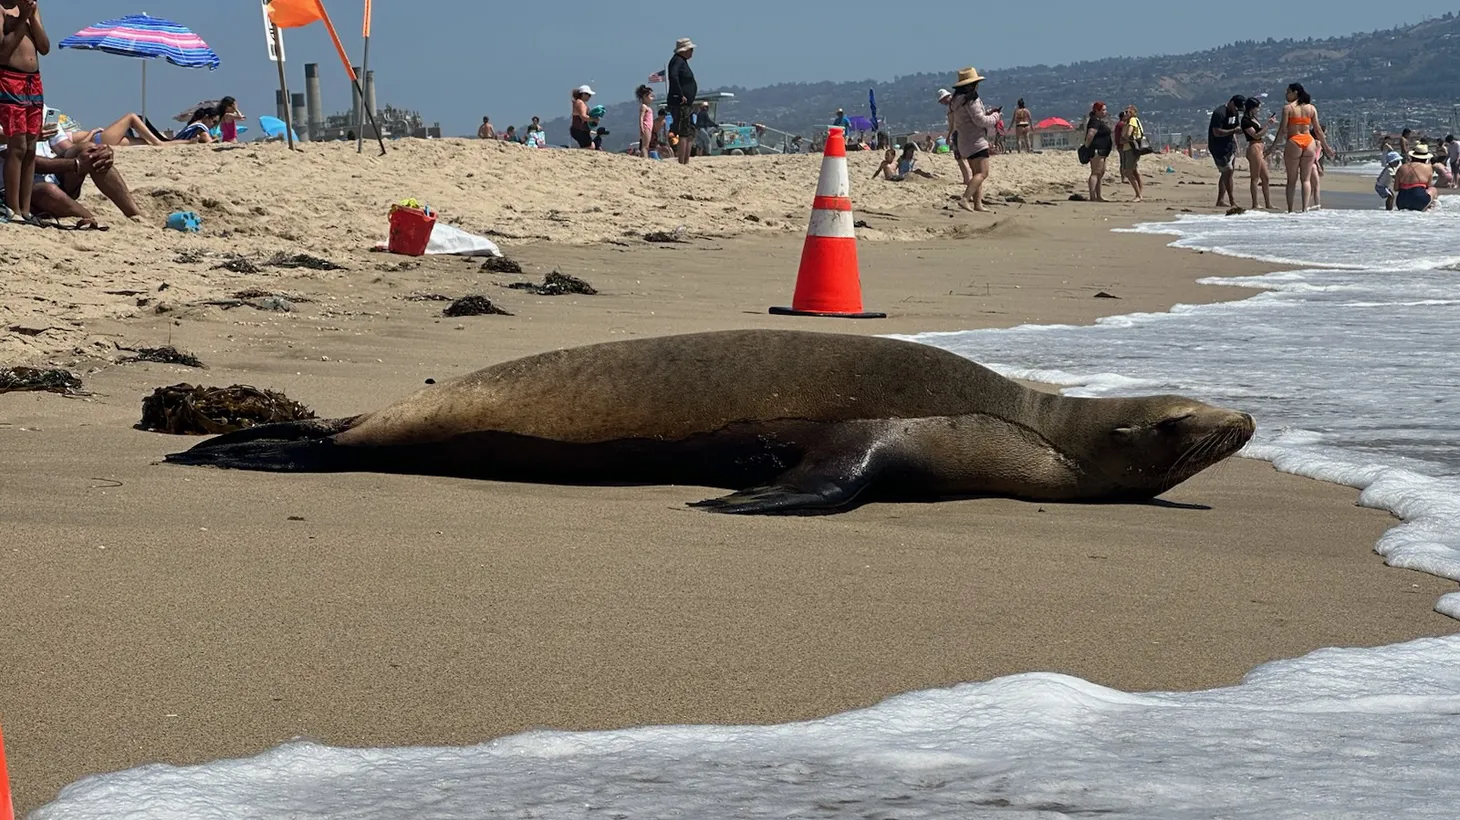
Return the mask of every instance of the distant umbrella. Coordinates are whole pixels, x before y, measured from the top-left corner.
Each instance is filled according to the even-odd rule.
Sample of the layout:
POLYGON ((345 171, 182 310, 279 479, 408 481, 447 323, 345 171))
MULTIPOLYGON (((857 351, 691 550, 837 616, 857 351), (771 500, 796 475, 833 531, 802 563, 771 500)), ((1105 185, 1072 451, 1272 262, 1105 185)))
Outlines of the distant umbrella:
POLYGON ((200 37, 184 26, 165 19, 152 17, 144 13, 106 21, 93 25, 62 40, 58 47, 100 51, 142 60, 142 115, 146 116, 146 60, 161 58, 179 67, 216 69, 222 62, 200 37))
POLYGON ((869 89, 869 104, 871 116, 872 130, 876 131, 878 127, 878 121, 877 108, 875 100, 875 89, 869 89))
POLYGON ((204 100, 195 105, 186 109, 173 118, 175 121, 186 124, 190 122, 198 109, 205 108, 215 108, 221 100, 204 100))
MULTIPOLYGON (((260 127, 266 136, 271 139, 284 137, 286 126, 283 120, 276 117, 266 116, 260 116, 258 119, 260 127)), ((296 132, 290 129, 293 139, 297 141, 299 139, 296 132)))
POLYGON ((1037 129, 1056 128, 1074 129, 1073 125, 1065 119, 1057 117, 1051 117, 1041 121, 1034 126, 1037 129))

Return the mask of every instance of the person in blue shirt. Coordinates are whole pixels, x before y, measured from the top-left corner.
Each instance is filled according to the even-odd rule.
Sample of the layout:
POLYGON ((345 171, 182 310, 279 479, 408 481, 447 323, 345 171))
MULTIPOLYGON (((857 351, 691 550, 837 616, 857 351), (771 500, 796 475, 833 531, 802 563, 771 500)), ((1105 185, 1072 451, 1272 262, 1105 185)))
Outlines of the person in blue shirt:
POLYGON ((832 123, 832 127, 840 127, 848 131, 850 127, 850 120, 845 114, 843 109, 837 108, 836 115, 832 123))

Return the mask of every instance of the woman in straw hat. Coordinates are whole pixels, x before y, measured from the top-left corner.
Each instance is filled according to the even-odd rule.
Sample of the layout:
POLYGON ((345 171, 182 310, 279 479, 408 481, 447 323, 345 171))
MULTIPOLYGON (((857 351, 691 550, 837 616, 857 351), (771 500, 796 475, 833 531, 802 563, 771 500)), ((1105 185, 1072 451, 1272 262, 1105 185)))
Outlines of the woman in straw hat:
POLYGON ((978 84, 984 79, 973 66, 960 70, 953 86, 953 96, 950 105, 954 135, 957 141, 956 156, 969 162, 970 172, 964 194, 959 200, 959 206, 965 210, 988 212, 982 201, 982 187, 989 174, 991 153, 989 138, 999 119, 1001 108, 986 109, 977 92, 978 84))
POLYGON ((1394 174, 1394 180, 1396 191, 1395 205, 1399 210, 1418 211, 1425 211, 1431 208, 1437 195, 1437 191, 1432 185, 1434 169, 1431 163, 1432 156, 1426 143, 1420 142, 1415 144, 1408 157, 1409 161, 1400 167, 1394 174))

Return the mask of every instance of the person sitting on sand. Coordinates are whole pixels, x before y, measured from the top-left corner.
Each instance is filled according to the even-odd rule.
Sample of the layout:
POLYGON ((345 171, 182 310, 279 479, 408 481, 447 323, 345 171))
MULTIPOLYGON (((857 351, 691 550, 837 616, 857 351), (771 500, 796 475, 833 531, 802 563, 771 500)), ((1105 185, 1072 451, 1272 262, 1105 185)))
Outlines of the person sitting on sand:
POLYGON ((509 125, 502 136, 502 141, 515 143, 520 141, 516 133, 515 125, 509 125))
POLYGON ((902 155, 898 158, 895 149, 890 148, 885 152, 884 159, 873 179, 881 176, 888 181, 899 182, 903 181, 915 174, 930 179, 935 178, 934 174, 916 168, 916 157, 917 145, 910 141, 903 146, 902 155), (896 174, 893 173, 894 162, 896 167, 896 174))
MULTIPOLYGON (((140 222, 141 213, 131 195, 128 185, 114 165, 114 152, 111 146, 88 143, 75 146, 70 157, 57 157, 51 148, 48 140, 57 129, 52 125, 43 127, 42 138, 37 143, 32 209, 39 219, 45 217, 53 219, 77 218, 77 229, 106 230, 93 213, 78 201, 85 181, 90 177, 100 192, 116 205, 126 218, 140 222)), ((5 153, 4 132, 0 127, 0 158, 5 153)), ((0 180, 0 196, 5 186, 0 180)))
POLYGON ((1408 156, 1409 162, 1401 165, 1394 175, 1396 191, 1395 205, 1397 209, 1408 211, 1425 211, 1431 208, 1438 194, 1432 185, 1433 173, 1432 156, 1426 143, 1418 141, 1408 156))
POLYGON ((478 130, 477 135, 479 139, 488 140, 493 140, 498 138, 494 127, 490 122, 489 116, 484 116, 481 125, 478 130))
POLYGON ((522 142, 529 148, 548 148, 546 136, 539 122, 535 121, 528 126, 527 133, 522 142))
POLYGON ((1375 185, 1375 193, 1385 200, 1385 208, 1391 212, 1395 207, 1394 175, 1403 162, 1403 158, 1398 152, 1390 151, 1384 155, 1384 166, 1377 177, 1375 185))

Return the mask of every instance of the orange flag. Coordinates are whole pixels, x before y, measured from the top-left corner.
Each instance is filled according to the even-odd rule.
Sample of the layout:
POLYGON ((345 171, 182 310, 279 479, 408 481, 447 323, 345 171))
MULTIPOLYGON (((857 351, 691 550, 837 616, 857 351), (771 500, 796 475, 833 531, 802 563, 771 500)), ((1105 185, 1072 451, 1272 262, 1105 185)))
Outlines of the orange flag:
POLYGON ((306 26, 323 19, 325 14, 320 0, 271 0, 269 14, 274 25, 281 29, 306 26))

